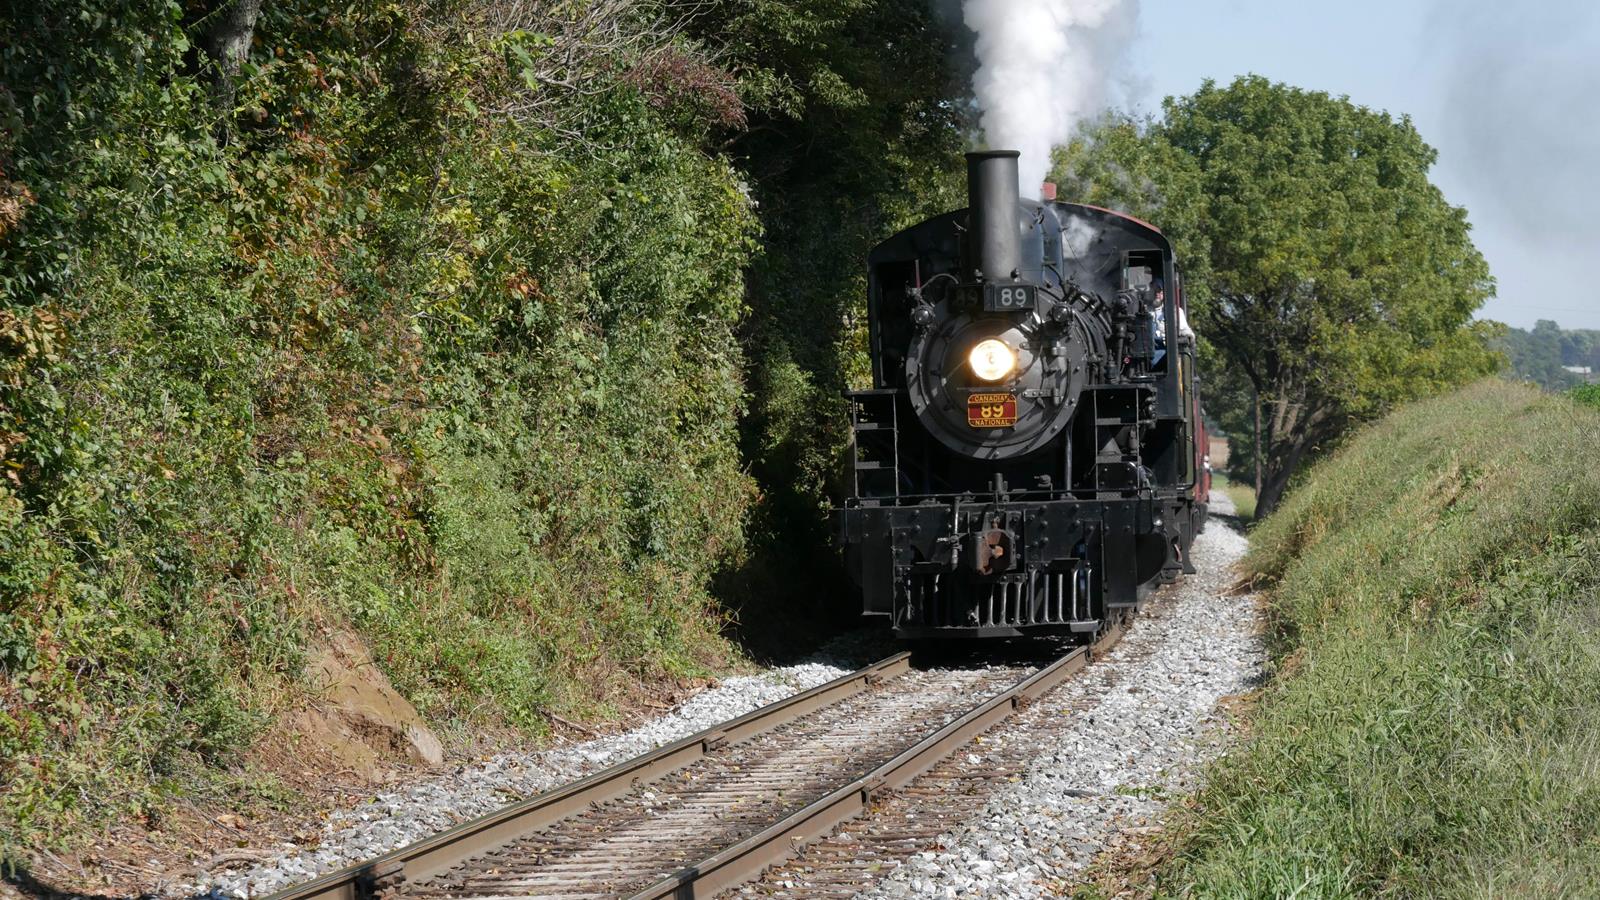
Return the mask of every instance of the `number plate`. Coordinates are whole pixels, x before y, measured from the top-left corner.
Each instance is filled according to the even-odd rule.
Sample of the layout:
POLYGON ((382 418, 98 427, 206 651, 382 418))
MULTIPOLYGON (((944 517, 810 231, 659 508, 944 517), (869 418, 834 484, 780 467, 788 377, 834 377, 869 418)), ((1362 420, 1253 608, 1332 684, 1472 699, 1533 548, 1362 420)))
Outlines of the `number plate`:
POLYGON ((975 428, 997 428, 1014 426, 1018 418, 1017 396, 1011 393, 981 393, 970 395, 968 399, 967 414, 969 426, 975 428))
POLYGON ((985 284, 983 292, 983 303, 985 311, 994 312, 1002 312, 1032 310, 1036 305, 1036 286, 1024 284, 1007 285, 985 284))

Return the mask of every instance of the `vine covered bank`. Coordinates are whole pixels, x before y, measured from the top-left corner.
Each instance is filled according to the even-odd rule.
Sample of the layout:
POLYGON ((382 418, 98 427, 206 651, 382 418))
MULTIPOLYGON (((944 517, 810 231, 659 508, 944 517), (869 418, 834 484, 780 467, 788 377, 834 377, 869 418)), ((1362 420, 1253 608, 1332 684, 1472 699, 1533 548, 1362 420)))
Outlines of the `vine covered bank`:
POLYGON ((818 11, 770 2, 669 3, 281 2, 261 3, 241 42, 217 37, 252 5, 191 0, 51 0, 19 6, 0 22, 0 392, 0 832, 23 844, 119 816, 157 816, 170 800, 259 788, 239 764, 258 730, 300 696, 308 653, 353 631, 402 693, 459 742, 488 730, 542 731, 551 715, 605 717, 643 684, 704 671, 726 659, 728 611, 763 588, 740 565, 791 528, 784 515, 821 492, 833 438, 816 430, 849 350, 848 281, 821 292, 787 273, 801 251, 852 260, 882 218, 902 214, 917 153, 942 156, 957 134, 936 66, 925 83, 887 78, 887 54, 851 51, 864 28, 920 45, 938 24, 895 3, 845 2, 818 11), (834 211, 803 185, 868 176, 864 158, 888 176, 834 211), (790 485, 769 476, 799 456, 811 460, 812 481, 790 485), (843 135, 827 151, 806 151, 806 135, 843 135), (807 236, 756 253, 761 234, 807 236), (750 410, 748 379, 763 387, 774 400, 750 410))

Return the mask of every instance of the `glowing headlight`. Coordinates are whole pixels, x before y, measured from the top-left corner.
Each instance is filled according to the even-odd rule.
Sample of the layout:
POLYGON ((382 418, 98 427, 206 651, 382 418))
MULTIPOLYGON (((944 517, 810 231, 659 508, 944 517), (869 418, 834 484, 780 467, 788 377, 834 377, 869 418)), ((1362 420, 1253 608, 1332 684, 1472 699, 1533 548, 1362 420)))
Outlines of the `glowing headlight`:
POLYGON ((982 341, 973 347, 969 355, 969 364, 973 372, 979 379, 992 382, 999 381, 1012 372, 1016 365, 1016 355, 1005 343, 997 339, 990 338, 982 341))

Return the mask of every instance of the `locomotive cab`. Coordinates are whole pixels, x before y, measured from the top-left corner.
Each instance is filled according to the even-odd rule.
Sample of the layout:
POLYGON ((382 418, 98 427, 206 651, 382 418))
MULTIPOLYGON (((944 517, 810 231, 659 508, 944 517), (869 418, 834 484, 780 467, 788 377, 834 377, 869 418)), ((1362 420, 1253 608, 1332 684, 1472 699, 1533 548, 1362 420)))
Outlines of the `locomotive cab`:
POLYGON ((995 637, 1047 634, 1093 635, 1140 602, 1154 585, 1180 577, 1202 515, 1194 337, 1180 325, 1181 282, 1170 243, 1154 226, 1105 209, 1019 197, 1015 151, 968 154, 969 208, 924 221, 885 240, 869 256, 868 318, 873 385, 849 394, 853 438, 851 494, 837 513, 841 543, 862 590, 865 615, 886 617, 902 637, 995 637))

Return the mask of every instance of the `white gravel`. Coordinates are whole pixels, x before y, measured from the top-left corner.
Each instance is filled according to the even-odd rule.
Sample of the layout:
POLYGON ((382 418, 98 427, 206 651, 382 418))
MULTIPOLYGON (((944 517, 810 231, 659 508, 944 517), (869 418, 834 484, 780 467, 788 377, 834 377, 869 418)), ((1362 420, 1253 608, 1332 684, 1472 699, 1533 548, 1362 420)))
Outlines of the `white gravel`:
MULTIPOLYGON (((1217 707, 1221 698, 1250 690, 1259 680, 1265 658, 1255 597, 1227 595, 1234 564, 1247 548, 1244 536, 1215 518, 1193 547, 1199 573, 1147 607, 1123 641, 1108 655, 970 750, 981 757, 1013 741, 1032 741, 1038 748, 1024 777, 994 794, 982 815, 941 837, 935 850, 924 850, 890 873, 862 898, 1041 897, 1065 894, 1113 834, 1157 819, 1171 797, 1198 789, 1201 768, 1223 750, 1225 718, 1217 707)), ((1212 511, 1232 514, 1232 504, 1218 491, 1212 511)))
POLYGON ((537 752, 510 752, 442 774, 429 775, 348 810, 334 812, 315 847, 284 842, 280 856, 247 868, 217 870, 194 882, 169 885, 161 892, 169 897, 208 894, 215 897, 256 897, 371 858, 514 802, 564 784, 848 673, 873 660, 867 657, 882 648, 851 634, 800 664, 770 669, 758 675, 731 677, 633 731, 537 752))

